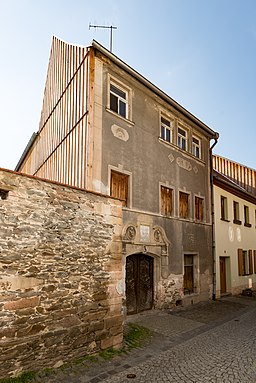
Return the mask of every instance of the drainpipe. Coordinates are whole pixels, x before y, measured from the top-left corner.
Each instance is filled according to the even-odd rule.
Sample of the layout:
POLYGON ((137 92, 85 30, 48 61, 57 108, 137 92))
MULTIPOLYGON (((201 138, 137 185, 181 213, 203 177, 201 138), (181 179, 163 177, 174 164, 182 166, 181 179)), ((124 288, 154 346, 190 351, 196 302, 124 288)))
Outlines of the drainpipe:
POLYGON ((212 153, 213 149, 217 143, 218 141, 219 135, 217 132, 214 138, 215 142, 213 144, 210 148, 210 182, 211 202, 211 207, 212 227, 212 249, 213 269, 213 285, 212 300, 216 301, 216 258, 215 237, 215 225, 214 204, 213 183, 213 166, 212 153))

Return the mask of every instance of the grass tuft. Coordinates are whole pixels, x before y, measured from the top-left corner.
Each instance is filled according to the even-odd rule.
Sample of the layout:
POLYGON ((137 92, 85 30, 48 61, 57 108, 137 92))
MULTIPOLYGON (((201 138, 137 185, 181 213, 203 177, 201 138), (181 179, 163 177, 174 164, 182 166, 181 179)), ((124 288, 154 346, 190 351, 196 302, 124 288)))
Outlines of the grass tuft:
MULTIPOLYGON (((93 355, 89 355, 82 357, 76 359, 63 365, 59 369, 63 371, 73 366, 78 365, 76 366, 83 365, 88 368, 94 363, 100 363, 100 358, 104 360, 110 360, 115 357, 123 354, 127 354, 133 349, 142 347, 145 342, 151 338, 152 332, 148 329, 137 324, 133 323, 128 323, 124 330, 124 343, 122 349, 115 349, 112 347, 101 351, 97 354, 93 355)), ((20 376, 13 378, 8 378, 0 379, 0 383, 24 383, 35 382, 34 378, 41 377, 46 377, 56 373, 55 369, 46 368, 38 372, 31 371, 22 373, 20 376)))

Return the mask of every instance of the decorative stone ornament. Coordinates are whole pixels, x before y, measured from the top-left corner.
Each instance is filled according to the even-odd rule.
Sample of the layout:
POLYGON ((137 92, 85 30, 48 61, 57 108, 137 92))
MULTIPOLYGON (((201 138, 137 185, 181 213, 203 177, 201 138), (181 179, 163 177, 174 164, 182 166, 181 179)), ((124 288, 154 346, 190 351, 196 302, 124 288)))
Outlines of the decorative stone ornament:
POLYGON ((133 225, 129 225, 126 229, 125 235, 124 238, 126 240, 130 240, 128 241, 134 240, 134 239, 136 235, 136 229, 133 225))

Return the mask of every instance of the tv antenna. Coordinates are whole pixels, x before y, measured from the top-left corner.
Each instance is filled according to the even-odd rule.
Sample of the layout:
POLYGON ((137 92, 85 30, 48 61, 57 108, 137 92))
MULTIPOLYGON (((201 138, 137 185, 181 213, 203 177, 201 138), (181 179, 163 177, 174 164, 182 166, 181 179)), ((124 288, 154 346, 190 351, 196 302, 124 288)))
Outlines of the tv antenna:
POLYGON ((111 26, 97 25, 93 25, 89 23, 89 29, 93 28, 98 29, 96 28, 106 29, 110 29, 110 52, 112 52, 112 48, 113 36, 113 29, 117 29, 117 27, 116 26, 112 26, 111 24, 111 26))

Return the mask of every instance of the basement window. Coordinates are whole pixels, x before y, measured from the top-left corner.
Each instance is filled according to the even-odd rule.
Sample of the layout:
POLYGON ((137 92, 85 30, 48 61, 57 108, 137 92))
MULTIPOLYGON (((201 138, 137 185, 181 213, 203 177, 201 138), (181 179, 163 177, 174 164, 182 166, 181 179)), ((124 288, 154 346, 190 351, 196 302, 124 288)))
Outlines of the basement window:
POLYGON ((9 191, 1 189, 0 190, 0 199, 2 200, 6 200, 8 196, 9 191))

